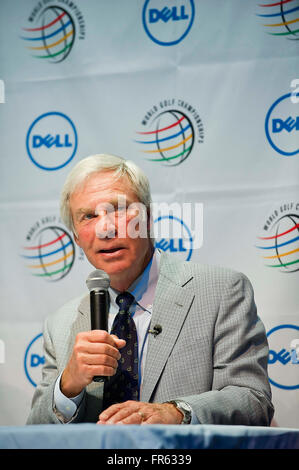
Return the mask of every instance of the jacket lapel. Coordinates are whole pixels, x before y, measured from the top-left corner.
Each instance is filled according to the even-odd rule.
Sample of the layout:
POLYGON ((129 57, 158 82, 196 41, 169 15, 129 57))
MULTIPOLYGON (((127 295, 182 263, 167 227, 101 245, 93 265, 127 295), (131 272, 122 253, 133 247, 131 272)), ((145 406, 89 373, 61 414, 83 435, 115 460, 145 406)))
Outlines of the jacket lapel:
POLYGON ((160 263, 160 270, 158 282, 156 290, 151 323, 151 329, 157 324, 161 325, 162 329, 161 333, 155 337, 150 333, 141 394, 141 401, 149 401, 169 356, 177 340, 186 317, 194 299, 194 295, 193 290, 188 286, 193 276, 185 272, 184 265, 181 261, 173 260, 173 258, 162 254, 160 263))
POLYGON ((75 337, 79 332, 84 331, 88 331, 91 329, 90 310, 90 296, 91 295, 87 294, 82 299, 78 307, 78 314, 76 320, 72 326, 72 333, 75 337))

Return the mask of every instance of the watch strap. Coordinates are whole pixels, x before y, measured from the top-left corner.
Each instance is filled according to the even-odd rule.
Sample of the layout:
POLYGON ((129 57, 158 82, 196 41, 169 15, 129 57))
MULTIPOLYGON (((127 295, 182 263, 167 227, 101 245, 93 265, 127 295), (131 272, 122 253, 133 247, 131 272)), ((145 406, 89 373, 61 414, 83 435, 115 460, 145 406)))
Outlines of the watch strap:
POLYGON ((187 403, 181 400, 171 400, 164 403, 169 403, 174 405, 183 415, 183 419, 181 423, 182 424, 190 424, 192 417, 192 410, 191 406, 187 403))

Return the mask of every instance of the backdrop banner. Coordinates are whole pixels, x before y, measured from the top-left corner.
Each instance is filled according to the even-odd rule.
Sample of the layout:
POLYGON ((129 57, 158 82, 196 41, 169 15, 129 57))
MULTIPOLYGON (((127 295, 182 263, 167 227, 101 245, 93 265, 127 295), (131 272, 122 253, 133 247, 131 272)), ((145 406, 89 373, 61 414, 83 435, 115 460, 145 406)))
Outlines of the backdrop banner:
POLYGON ((60 192, 67 174, 84 157, 98 153, 115 154, 135 161, 149 177, 154 203, 154 227, 156 246, 184 260, 226 266, 245 273, 253 284, 258 313, 265 325, 270 348, 269 375, 276 410, 272 426, 299 427, 299 178, 299 84, 298 63, 299 41, 299 0, 280 1, 234 0, 112 0, 1 0, 0 5, 0 96, 1 246, 0 385, 0 425, 20 425, 25 424, 44 360, 42 331, 45 318, 71 299, 87 292, 85 280, 93 269, 59 217, 60 192), (163 230, 169 222, 181 232, 176 236, 163 230))

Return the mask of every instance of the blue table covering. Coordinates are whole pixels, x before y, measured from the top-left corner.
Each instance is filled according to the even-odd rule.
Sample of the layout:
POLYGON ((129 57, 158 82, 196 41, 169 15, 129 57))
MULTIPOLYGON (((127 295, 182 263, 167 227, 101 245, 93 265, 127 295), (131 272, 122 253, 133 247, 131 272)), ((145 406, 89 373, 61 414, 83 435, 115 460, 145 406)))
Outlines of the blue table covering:
POLYGON ((56 425, 4 426, 0 427, 0 449, 295 449, 299 449, 299 429, 216 425, 146 425, 142 426, 136 425, 108 425, 104 426, 93 424, 82 423, 78 424, 56 425))

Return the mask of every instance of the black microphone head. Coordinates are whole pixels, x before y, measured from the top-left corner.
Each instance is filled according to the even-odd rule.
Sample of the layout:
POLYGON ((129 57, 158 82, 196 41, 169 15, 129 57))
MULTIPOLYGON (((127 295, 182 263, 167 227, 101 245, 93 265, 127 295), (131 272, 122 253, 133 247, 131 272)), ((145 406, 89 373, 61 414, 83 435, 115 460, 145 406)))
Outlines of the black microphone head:
POLYGON ((110 285, 110 277, 105 271, 98 269, 90 273, 86 281, 87 286, 90 291, 97 290, 108 290, 108 289, 110 285))

